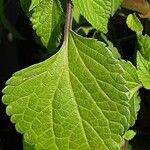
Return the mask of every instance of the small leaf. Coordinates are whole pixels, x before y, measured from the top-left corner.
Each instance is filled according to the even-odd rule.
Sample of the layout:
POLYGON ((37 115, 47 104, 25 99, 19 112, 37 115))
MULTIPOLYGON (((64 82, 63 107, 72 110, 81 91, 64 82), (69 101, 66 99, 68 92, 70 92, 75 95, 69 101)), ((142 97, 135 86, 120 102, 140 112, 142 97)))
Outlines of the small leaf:
POLYGON ((136 32, 138 34, 136 35, 142 34, 143 28, 143 27, 140 21, 136 15, 134 14, 130 14, 129 16, 128 14, 127 20, 128 21, 126 21, 128 26, 131 30, 136 32))
POLYGON ((138 74, 139 78, 142 83, 144 87, 144 88, 149 89, 150 89, 150 62, 143 57, 139 51, 137 54, 137 62, 138 74))
POLYGON ((61 34, 61 27, 60 27, 64 20, 64 17, 62 9, 59 1, 57 0, 44 0, 38 1, 36 0, 36 6, 35 4, 35 0, 33 1, 34 5, 32 6, 31 4, 31 8, 34 6, 33 12, 31 20, 33 25, 33 27, 36 31, 37 35, 41 37, 41 40, 44 45, 45 46, 46 46, 48 50, 54 50, 58 47, 59 43, 59 41, 61 34))
POLYGON ((125 133, 124 138, 124 139, 128 140, 128 141, 132 139, 133 139, 136 134, 137 133, 132 130, 129 130, 125 133))
POLYGON ((123 72, 122 68, 118 60, 114 58, 110 50, 106 47, 104 43, 91 39, 84 38, 75 34, 72 31, 69 35, 68 43, 61 48, 54 56, 43 62, 32 66, 16 73, 15 73, 11 79, 7 81, 7 85, 3 92, 4 93, 3 102, 8 105, 7 108, 7 112, 11 117, 12 122, 16 123, 16 127, 19 132, 24 133, 25 141, 35 146, 36 150, 45 150, 43 149, 51 150, 56 149, 75 150, 79 149, 86 150, 94 149, 96 150, 100 149, 105 150, 120 150, 123 143, 123 135, 128 130, 130 121, 130 109, 128 91, 125 81, 121 75, 123 72))

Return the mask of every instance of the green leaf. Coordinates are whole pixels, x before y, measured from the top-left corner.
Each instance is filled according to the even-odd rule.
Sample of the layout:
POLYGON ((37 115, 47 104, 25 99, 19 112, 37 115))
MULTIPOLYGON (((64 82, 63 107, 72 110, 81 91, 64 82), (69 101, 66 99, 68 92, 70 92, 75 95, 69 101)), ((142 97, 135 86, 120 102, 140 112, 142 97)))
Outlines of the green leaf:
POLYGON ((131 145, 130 144, 129 142, 127 149, 128 150, 133 150, 131 145))
POLYGON ((123 1, 124 0, 112 0, 111 13, 111 15, 114 15, 116 11, 120 6, 123 1))
POLYGON ((90 0, 86 1, 76 0, 72 0, 75 8, 76 9, 92 24, 92 26, 96 28, 96 29, 101 31, 105 33, 107 32, 107 28, 108 20, 111 14, 113 14, 121 3, 122 0, 118 0, 116 4, 116 1, 114 0, 90 0))
POLYGON ((31 0, 31 4, 29 8, 29 12, 30 11, 40 4, 43 0, 31 0))
POLYGON ((142 86, 141 82, 139 80, 137 73, 137 69, 133 66, 131 62, 127 61, 124 61, 121 57, 116 47, 114 47, 112 43, 108 40, 104 34, 101 34, 100 39, 106 43, 108 48, 110 49, 114 57, 119 60, 119 62, 123 69, 123 73, 122 75, 125 80, 126 80, 128 89, 129 89, 129 95, 130 99, 129 103, 131 107, 130 108, 131 115, 130 116, 130 127, 132 127, 134 125, 137 118, 138 112, 140 108, 140 97, 138 95, 138 91, 142 86))
POLYGON ((139 78, 142 83, 144 87, 144 88, 149 89, 150 89, 150 56, 149 52, 150 48, 150 37, 148 35, 142 36, 144 35, 140 35, 139 37, 138 35, 138 46, 139 52, 137 54, 137 62, 138 74, 139 78))
POLYGON ((35 146, 28 143, 24 140, 23 141, 23 150, 37 150, 33 147, 35 146))
POLYGON ((142 83, 144 87, 144 88, 149 89, 150 89, 150 62, 145 59, 141 54, 139 51, 137 54, 137 62, 138 74, 139 78, 142 83))
POLYGON ((78 23, 79 25, 81 18, 81 14, 77 8, 74 8, 73 11, 73 17, 77 24, 78 23))
POLYGON ((131 107, 130 108, 131 115, 130 118, 130 127, 132 127, 135 123, 136 119, 137 121, 137 116, 140 109, 140 104, 141 100, 138 92, 135 92, 134 94, 130 99, 129 103, 131 107))
POLYGON ((106 47, 104 43, 91 39, 84 38, 75 34, 72 31, 69 35, 68 43, 61 48, 54 56, 43 62, 32 66, 16 73, 15 73, 11 79, 7 81, 7 85, 3 92, 4 94, 3 99, 3 103, 7 104, 7 114, 11 116, 11 121, 16 124, 16 128, 20 133, 24 133, 25 141, 31 144, 35 144, 36 150, 45 150, 43 149, 52 150, 56 149, 65 150, 75 150, 79 149, 84 150, 84 149, 88 150, 92 149, 97 150, 120 150, 123 143, 123 135, 128 130, 130 118, 128 91, 124 80, 121 75, 123 71, 118 60, 114 58, 110 50, 106 47))
POLYGON ((96 1, 98 0, 89 0, 85 2, 86 1, 77 0, 73 0, 73 3, 76 11, 77 9, 81 14, 82 15, 93 25, 91 26, 93 26, 97 29, 101 31, 106 33, 107 31, 107 27, 108 19, 110 15, 111 9, 111 4, 110 0, 109 1, 107 0, 106 1, 102 0, 96 1))
POLYGON ((59 43, 59 41, 61 34, 61 27, 60 27, 64 20, 64 15, 59 1, 57 0, 40 0, 42 1, 35 0, 37 1, 33 0, 30 9, 33 8, 34 8, 33 11, 34 11, 32 15, 31 22, 32 20, 33 27, 36 31, 37 35, 41 37, 41 40, 45 47, 46 46, 48 49, 49 50, 54 50, 58 47, 59 43))
POLYGON ((138 49, 142 55, 146 60, 150 61, 150 37, 147 35, 142 35, 138 36, 138 49))
POLYGON ((128 89, 129 89, 129 95, 130 99, 129 103, 131 107, 130 108, 131 115, 130 116, 130 127, 132 127, 135 123, 135 122, 137 119, 138 112, 140 109, 140 100, 141 102, 139 95, 138 90, 139 92, 139 90, 142 86, 142 84, 139 79, 137 73, 137 69, 133 66, 131 62, 123 60, 120 55, 118 55, 119 52, 118 51, 114 46, 113 48, 113 44, 109 41, 106 38, 105 40, 109 44, 108 47, 110 50, 111 48, 112 53, 115 58, 120 60, 120 65, 121 65, 123 69, 123 73, 122 75, 125 80, 126 80, 128 89))
POLYGON ((121 59, 120 63, 124 70, 123 76, 127 83, 127 85, 130 90, 130 97, 131 97, 138 91, 140 87, 142 87, 141 83, 138 77, 136 68, 133 66, 131 62, 122 60, 121 59))
POLYGON ((137 133, 132 130, 129 130, 125 133, 124 138, 124 139, 128 140, 128 141, 132 139, 133 139, 136 134, 137 133))
POLYGON ((142 34, 143 28, 143 27, 140 21, 136 15, 134 14, 130 14, 129 16, 128 14, 127 20, 128 21, 126 21, 128 26, 131 30, 136 32, 138 36, 139 35, 142 34))
POLYGON ((129 103, 131 107, 130 108, 131 115, 130 116, 130 127, 132 127, 134 125, 137 118, 138 112, 140 108, 140 97, 138 96, 138 92, 139 90, 142 86, 141 82, 140 82, 138 77, 136 68, 131 64, 132 63, 127 61, 121 60, 120 61, 120 65, 122 66, 123 70, 124 70, 122 75, 124 79, 125 79, 127 83, 127 87, 129 88, 129 95, 130 99, 129 103))
POLYGON ((99 40, 104 42, 104 44, 105 42, 108 48, 109 48, 113 55, 116 59, 121 59, 121 56, 116 47, 114 47, 113 43, 107 39, 107 37, 102 33, 98 34, 99 36, 98 38, 99 40))

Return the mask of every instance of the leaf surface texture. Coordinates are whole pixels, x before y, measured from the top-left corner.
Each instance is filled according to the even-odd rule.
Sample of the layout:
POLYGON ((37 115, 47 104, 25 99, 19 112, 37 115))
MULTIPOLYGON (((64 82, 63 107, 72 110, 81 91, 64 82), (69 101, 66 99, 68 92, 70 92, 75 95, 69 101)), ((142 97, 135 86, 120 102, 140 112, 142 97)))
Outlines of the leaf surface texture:
POLYGON ((33 27, 36 31, 37 35, 41 37, 41 40, 44 45, 45 46, 49 49, 47 50, 55 50, 58 46, 59 44, 59 40, 61 35, 61 25, 64 21, 64 16, 63 11, 61 7, 60 2, 57 0, 42 0, 38 1, 33 0, 30 8, 34 7, 33 8, 33 13, 31 19, 33 27))
POLYGON ((139 78, 142 83, 144 87, 144 88, 149 89, 150 89, 150 56, 149 52, 150 48, 150 37, 147 35, 142 35, 138 37, 139 48, 138 46, 138 48, 139 50, 137 54, 137 62, 138 74, 139 78))
POLYGON ((121 4, 122 0, 117 0, 117 2, 114 0, 87 0, 86 2, 82 0, 73 0, 73 2, 75 9, 79 9, 78 10, 92 25, 94 27, 98 30, 99 30, 105 33, 107 32, 107 28, 108 20, 111 14, 113 15, 119 6, 121 4))
POLYGON ((123 70, 118 60, 114 58, 110 50, 104 44, 93 39, 89 39, 79 36, 70 31, 68 43, 61 48, 55 55, 45 61, 15 73, 12 78, 8 80, 6 88, 3 91, 4 95, 3 98, 3 102, 8 105, 7 108, 7 112, 11 117, 12 122, 16 123, 16 127, 19 132, 24 134, 25 141, 35 146, 36 150, 102 150, 119 150, 123 143, 123 135, 128 130, 130 123, 130 109, 128 93, 128 89, 124 79, 121 75, 123 70))

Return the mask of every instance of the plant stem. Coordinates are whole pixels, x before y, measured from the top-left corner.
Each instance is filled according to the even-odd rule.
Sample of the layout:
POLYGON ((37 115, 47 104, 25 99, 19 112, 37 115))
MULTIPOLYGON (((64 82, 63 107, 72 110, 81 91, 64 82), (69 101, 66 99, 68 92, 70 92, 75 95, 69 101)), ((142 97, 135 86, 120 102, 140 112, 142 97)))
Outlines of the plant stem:
POLYGON ((64 39, 63 44, 67 44, 69 31, 70 31, 72 27, 73 13, 73 8, 71 0, 67 0, 67 5, 66 20, 64 30, 64 39))
POLYGON ((125 142, 122 148, 122 150, 127 150, 128 146, 128 141, 126 139, 125 142))

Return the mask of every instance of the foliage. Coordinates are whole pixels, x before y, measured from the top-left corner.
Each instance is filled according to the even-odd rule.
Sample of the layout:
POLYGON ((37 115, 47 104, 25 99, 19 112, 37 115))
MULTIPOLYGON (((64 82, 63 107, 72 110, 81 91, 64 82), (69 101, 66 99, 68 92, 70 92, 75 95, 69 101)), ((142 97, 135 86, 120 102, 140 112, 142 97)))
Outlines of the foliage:
MULTIPOLYGON (((6 86, 3 91, 4 96, 2 100, 7 106, 6 112, 11 117, 11 121, 15 124, 16 130, 24 135, 24 150, 34 149, 39 150, 75 150, 79 149, 84 150, 120 150, 124 143, 124 139, 129 140, 134 137, 133 131, 128 131, 135 123, 140 106, 140 98, 138 94, 141 87, 150 89, 150 67, 149 36, 142 34, 143 27, 135 14, 127 16, 127 26, 137 33, 138 45, 138 50, 136 60, 138 66, 134 66, 131 62, 123 60, 117 50, 104 34, 108 31, 108 23, 110 16, 114 15, 117 9, 121 6, 122 0, 89 0, 85 2, 77 0, 67 1, 67 8, 61 0, 31 0, 30 8, 28 1, 20 0, 21 4, 25 12, 30 15, 33 28, 41 39, 44 46, 50 51, 54 51, 59 48, 58 52, 43 62, 36 64, 17 72, 6 82, 6 86), (80 27, 80 20, 76 19, 83 17, 85 21, 91 24, 90 29, 96 29, 96 32, 101 33, 103 40, 99 42, 93 34, 93 38, 82 37, 77 31, 72 29, 72 9, 76 12, 75 17, 76 22, 80 27), (64 26, 64 34, 62 31, 62 26, 64 26), (66 24, 65 22, 66 15, 66 24)), ((73 25, 76 23, 73 20, 73 25)))

